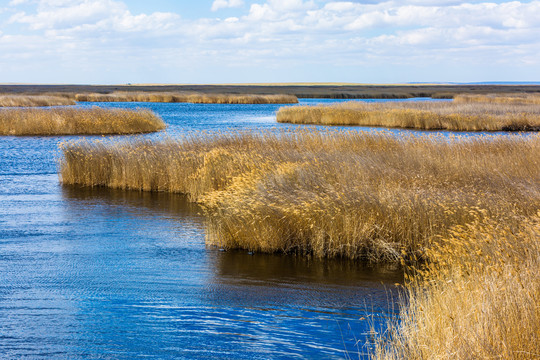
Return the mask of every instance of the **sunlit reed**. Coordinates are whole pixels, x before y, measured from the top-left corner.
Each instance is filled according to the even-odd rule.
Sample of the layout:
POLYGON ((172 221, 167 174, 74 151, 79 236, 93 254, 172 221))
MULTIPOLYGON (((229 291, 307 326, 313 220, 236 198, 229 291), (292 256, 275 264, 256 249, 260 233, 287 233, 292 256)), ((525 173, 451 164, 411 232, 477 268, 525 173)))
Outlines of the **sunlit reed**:
POLYGON ((163 93, 157 92, 115 92, 107 94, 92 93, 86 94, 76 94, 75 99, 82 102, 150 102, 173 103, 193 103, 216 104, 279 104, 298 103, 297 97, 293 95, 284 95, 280 94, 266 95, 244 94, 216 94, 194 93, 183 93, 167 92, 163 93))
POLYGON ((0 94, 0 107, 36 107, 57 106, 74 105, 76 104, 75 100, 60 96, 46 95, 22 95, 0 94))
POLYGON ((434 236, 443 235, 453 226, 466 224, 471 221, 470 206, 484 209, 489 217, 513 212, 525 215, 536 212, 540 204, 540 136, 495 138, 486 136, 477 138, 447 138, 436 136, 419 138, 405 134, 399 137, 385 133, 344 132, 338 131, 317 132, 299 129, 290 132, 252 133, 192 134, 180 140, 121 142, 84 142, 64 144, 60 171, 62 183, 151 191, 168 191, 188 194, 190 199, 204 205, 209 216, 207 243, 225 248, 240 248, 265 252, 298 252, 330 257, 366 258, 373 261, 386 260, 394 261, 402 257, 423 256, 422 251, 430 245, 434 236))
POLYGON ((512 105, 513 104, 518 104, 522 105, 529 104, 540 105, 540 93, 513 93, 509 94, 461 94, 454 96, 454 103, 492 103, 512 105))
POLYGON ((445 237, 427 251, 428 265, 416 273, 407 286, 407 300, 403 305, 399 322, 392 322, 389 331, 381 335, 373 359, 536 359, 540 358, 540 214, 528 218, 509 213, 499 219, 479 220, 455 227, 445 237))
POLYGON ((277 114, 277 121, 284 123, 330 125, 343 125, 374 126, 396 128, 411 128, 427 130, 478 131, 540 131, 540 107, 529 104, 469 103, 461 103, 441 101, 419 102, 403 102, 369 103, 354 101, 340 104, 309 106, 297 106, 281 108, 277 114))
POLYGON ((0 135, 78 135, 113 134, 128 134, 153 132, 163 130, 166 126, 162 119, 149 110, 107 109, 93 107, 88 109, 76 108, 61 108, 39 109, 34 108, 12 109, 0 109, 0 135))

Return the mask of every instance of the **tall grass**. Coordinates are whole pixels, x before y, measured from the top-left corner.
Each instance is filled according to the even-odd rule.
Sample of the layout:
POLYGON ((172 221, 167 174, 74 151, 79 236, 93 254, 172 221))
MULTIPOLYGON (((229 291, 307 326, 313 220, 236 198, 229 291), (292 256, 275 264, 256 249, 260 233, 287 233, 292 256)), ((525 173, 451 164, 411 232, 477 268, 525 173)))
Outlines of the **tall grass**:
POLYGON ((540 105, 540 93, 512 93, 510 94, 459 94, 454 97, 454 103, 485 103, 508 104, 512 105, 513 104, 529 104, 540 105))
POLYGON ((540 213, 530 218, 513 217, 509 214, 506 218, 495 220, 477 220, 469 224, 455 227, 451 232, 428 251, 429 265, 415 276, 408 287, 408 305, 402 308, 400 323, 395 323, 388 333, 383 336, 373 357, 376 359, 540 359, 540 213))
POLYGON ((327 105, 285 107, 280 109, 277 114, 277 122, 300 124, 376 126, 399 128, 410 128, 430 130, 478 131, 540 131, 540 106, 517 104, 512 105, 495 103, 491 104, 474 103, 436 102, 380 103, 347 102, 347 103, 327 105))
POLYGON ((55 106, 74 105, 77 103, 72 99, 66 98, 66 97, 50 95, 20 95, 0 94, 0 107, 36 107, 55 106))
POLYGON ((193 93, 181 93, 167 92, 163 93, 155 92, 113 92, 115 93, 103 94, 94 93, 88 94, 77 94, 75 97, 77 101, 96 102, 153 102, 176 103, 195 103, 218 104, 277 104, 298 103, 297 97, 293 95, 280 95, 282 94, 270 95, 238 94, 215 94, 193 93))
POLYGON ((107 109, 94 107, 89 109, 71 108, 31 109, 6 109, 0 110, 0 135, 55 135, 128 134, 153 132, 161 130, 166 127, 165 123, 151 111, 147 110, 107 109))
POLYGON ((395 261, 404 254, 420 257, 436 235, 446 235, 451 227, 468 223, 475 217, 469 212, 470 207, 482 208, 489 217, 512 213, 527 215, 535 213, 540 204, 540 136, 496 138, 482 137, 473 139, 433 137, 421 138, 405 135, 401 139, 386 133, 343 132, 339 131, 315 132, 300 129, 281 133, 234 133, 189 135, 180 140, 124 142, 81 142, 64 144, 60 172, 62 183, 151 191, 168 191, 188 194, 190 199, 204 205, 209 216, 207 243, 227 248, 243 248, 256 251, 312 253, 317 256, 360 258, 395 261))

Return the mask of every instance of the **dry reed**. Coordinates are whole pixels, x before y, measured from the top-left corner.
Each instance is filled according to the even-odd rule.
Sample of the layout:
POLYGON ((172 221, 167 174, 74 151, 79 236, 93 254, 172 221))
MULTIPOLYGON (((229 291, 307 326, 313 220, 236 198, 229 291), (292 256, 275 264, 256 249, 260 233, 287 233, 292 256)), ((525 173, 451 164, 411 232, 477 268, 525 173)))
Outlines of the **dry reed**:
POLYGON ((540 107, 532 105, 514 104, 497 104, 438 102, 374 103, 348 102, 341 104, 285 107, 280 109, 277 114, 277 122, 300 124, 374 126, 397 128, 411 128, 429 130, 479 131, 540 131, 540 107))
POLYGON ((57 106, 74 105, 77 103, 73 100, 65 97, 50 95, 18 95, 2 94, 0 97, 0 107, 34 107, 57 106))
POLYGON ((115 93, 103 94, 94 93, 90 94, 77 94, 75 97, 77 101, 94 102, 153 102, 176 103, 194 103, 217 104, 279 104, 298 103, 297 97, 293 95, 283 95, 279 94, 269 95, 239 94, 215 94, 193 93, 180 93, 168 92, 164 93, 152 92, 113 92, 115 93))
POLYGON ((451 233, 428 251, 431 263, 414 277, 408 287, 408 304, 401 310, 401 322, 393 324, 381 340, 372 359, 540 359, 540 214, 527 218, 508 216, 502 219, 478 220, 466 225, 455 227, 451 233))
POLYGON ((0 109, 0 135, 18 135, 22 136, 33 135, 77 135, 108 134, 128 134, 153 132, 161 130, 167 127, 161 119, 149 110, 106 109, 93 107, 89 109, 73 108, 31 109, 0 109))
POLYGON ((489 217, 514 212, 527 215, 536 212, 540 203, 540 136, 498 138, 484 137, 472 139, 434 137, 420 138, 404 135, 401 139, 386 133, 376 134, 337 131, 315 132, 300 129, 291 132, 193 135, 180 140, 142 141, 131 143, 85 142, 64 145, 60 171, 62 183, 151 191, 168 191, 188 194, 191 200, 204 204, 209 216, 207 243, 227 248, 240 248, 268 252, 274 251, 312 253, 317 256, 360 258, 395 261, 403 253, 421 255, 435 235, 443 235, 453 226, 471 222, 470 206, 485 209, 489 217))
POLYGON ((510 94, 459 94, 454 97, 454 103, 491 103, 513 105, 511 104, 526 105, 540 105, 540 93, 512 93, 510 94))

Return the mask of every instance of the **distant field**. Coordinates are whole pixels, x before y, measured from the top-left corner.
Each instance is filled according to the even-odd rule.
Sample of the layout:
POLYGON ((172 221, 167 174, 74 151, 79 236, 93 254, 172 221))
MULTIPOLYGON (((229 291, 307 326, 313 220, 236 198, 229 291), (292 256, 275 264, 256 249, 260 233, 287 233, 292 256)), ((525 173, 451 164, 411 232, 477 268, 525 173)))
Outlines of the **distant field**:
POLYGON ((382 85, 364 85, 340 83, 316 84, 296 83, 298 84, 238 84, 216 85, 86 85, 0 85, 0 93, 25 93, 30 94, 59 93, 69 94, 86 93, 97 93, 108 94, 116 91, 137 92, 195 92, 207 94, 251 94, 258 95, 281 94, 290 94, 302 98, 325 98, 348 99, 377 98, 402 98, 425 97, 451 98, 455 95, 463 93, 474 94, 509 93, 540 93, 540 85, 474 85, 404 84, 382 85))

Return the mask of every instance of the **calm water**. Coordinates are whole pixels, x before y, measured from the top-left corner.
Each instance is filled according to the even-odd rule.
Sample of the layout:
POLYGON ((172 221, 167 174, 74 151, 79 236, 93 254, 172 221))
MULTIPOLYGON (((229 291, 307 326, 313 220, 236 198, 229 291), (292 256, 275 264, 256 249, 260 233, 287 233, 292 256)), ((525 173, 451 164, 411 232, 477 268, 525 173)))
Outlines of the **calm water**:
MULTIPOLYGON (((205 223, 197 208, 178 195, 81 189, 59 186, 56 172, 57 144, 66 138, 52 137, 0 137, 0 359, 136 359, 219 358, 230 359, 305 358, 356 358, 370 346, 369 324, 382 329, 387 318, 395 316, 394 283, 403 281, 401 271, 383 267, 375 268, 348 261, 325 261, 293 256, 250 254, 246 252, 222 252, 204 245, 205 223)), ((290 125, 275 124, 275 112, 280 105, 204 105, 184 104, 97 104, 112 107, 148 107, 163 117, 169 125, 167 136, 198 130, 286 128, 290 125)), ((310 103, 325 102, 320 100, 305 100, 310 103)))

